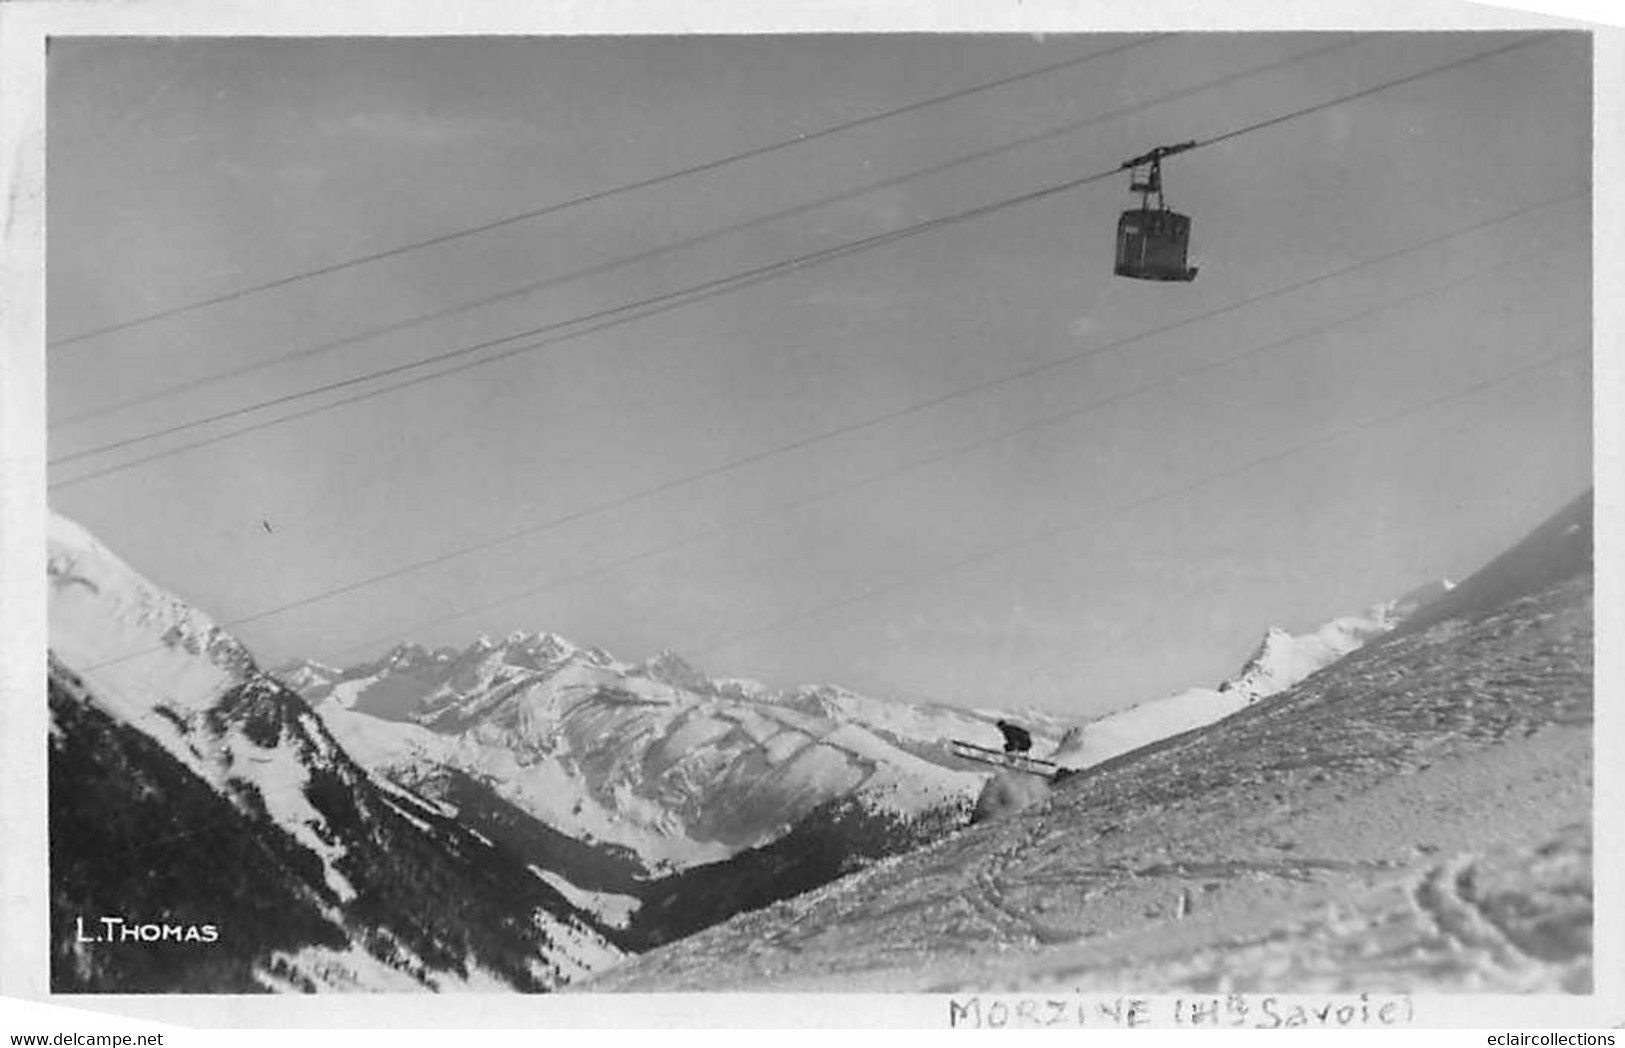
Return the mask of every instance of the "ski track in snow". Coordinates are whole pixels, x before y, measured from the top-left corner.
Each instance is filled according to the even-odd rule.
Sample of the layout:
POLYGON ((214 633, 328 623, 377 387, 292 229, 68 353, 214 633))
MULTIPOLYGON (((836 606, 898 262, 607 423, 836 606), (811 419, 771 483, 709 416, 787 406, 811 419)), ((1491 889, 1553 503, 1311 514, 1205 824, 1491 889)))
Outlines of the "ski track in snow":
POLYGON ((1451 621, 1346 659, 1302 684, 1208 728, 1115 760, 1057 786, 1048 804, 984 825, 628 961, 584 985, 588 990, 969 991, 1027 990, 1250 992, 1590 992, 1591 600, 1588 579, 1575 579, 1474 622, 1451 621))

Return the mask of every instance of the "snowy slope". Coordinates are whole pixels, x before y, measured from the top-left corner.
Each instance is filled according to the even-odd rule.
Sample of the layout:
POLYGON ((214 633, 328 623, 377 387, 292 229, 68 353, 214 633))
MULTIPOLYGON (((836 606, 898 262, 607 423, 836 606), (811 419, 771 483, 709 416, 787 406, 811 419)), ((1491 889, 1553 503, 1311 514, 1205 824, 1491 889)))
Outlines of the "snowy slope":
MULTIPOLYGON (((1458 587, 1475 598, 1453 602, 1424 628, 1393 632, 1222 721, 1076 775, 1055 787, 1050 803, 958 834, 630 960, 583 985, 584 991, 835 991, 1180 993, 1221 1008, 1228 993, 1302 994, 1592 993, 1592 838, 1593 632, 1590 535, 1576 510, 1458 587)), ((1245 1024, 1269 1025, 1272 1017, 1254 1011, 1245 1024)), ((1293 1013, 1283 997, 1275 1023, 1293 1013)))
POLYGON ((1361 614, 1336 618, 1300 636, 1279 628, 1270 628, 1256 650, 1239 671, 1215 688, 1196 687, 1116 711, 1088 722, 1062 739, 1052 758, 1062 766, 1075 769, 1086 768, 1178 734, 1216 722, 1268 696, 1282 692, 1330 666, 1375 638, 1386 635, 1452 591, 1450 581, 1428 583, 1398 598, 1373 606, 1361 614))
POLYGON ((1052 759, 1065 768, 1083 769, 1170 737, 1216 721, 1247 706, 1251 699, 1242 691, 1223 692, 1211 689, 1194 688, 1108 714, 1089 722, 1062 742, 1052 759))
MULTIPOLYGON (((301 698, 258 670, 245 648, 201 613, 147 581, 78 526, 57 516, 49 530, 52 741, 53 873, 61 904, 85 913, 122 913, 134 891, 129 872, 154 867, 130 861, 130 852, 150 844, 130 826, 175 823, 189 810, 200 824, 181 836, 162 862, 169 888, 148 900, 154 911, 192 908, 183 873, 193 864, 200 879, 223 859, 210 840, 234 840, 247 861, 281 869, 287 907, 303 907, 312 922, 301 943, 284 943, 267 929, 263 942, 235 940, 243 966, 232 986, 349 986, 369 979, 341 961, 358 949, 372 959, 362 968, 389 968, 424 989, 485 985, 541 990, 619 957, 596 922, 514 860, 412 793, 366 772, 301 698), (528 926, 513 923, 514 909, 531 915, 528 926), (320 959, 316 968, 300 969, 302 955, 320 959)), ((142 981, 160 975, 76 941, 64 944, 63 987, 72 989, 161 988, 142 981)), ((227 890, 212 901, 225 921, 253 901, 227 890)), ((246 886, 249 870, 229 874, 229 883, 246 886)), ((177 836, 172 827, 158 831, 160 840, 177 836)))
POLYGON ((191 716, 212 706, 225 691, 244 682, 255 670, 246 650, 202 613, 152 585, 77 524, 53 514, 48 529, 49 632, 52 651, 95 689, 99 702, 165 743, 182 761, 192 761, 188 746, 179 742, 172 715, 191 716))

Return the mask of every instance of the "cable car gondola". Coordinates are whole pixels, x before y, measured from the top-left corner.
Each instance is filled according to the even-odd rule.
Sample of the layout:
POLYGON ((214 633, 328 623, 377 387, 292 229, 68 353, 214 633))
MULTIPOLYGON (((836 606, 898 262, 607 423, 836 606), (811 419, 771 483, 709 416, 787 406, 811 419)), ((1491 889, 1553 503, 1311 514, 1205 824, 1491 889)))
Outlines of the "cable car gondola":
POLYGON ((1190 218, 1167 208, 1163 197, 1160 164, 1163 157, 1192 148, 1197 143, 1192 142, 1160 147, 1120 165, 1131 172, 1131 192, 1141 193, 1141 207, 1123 212, 1118 225, 1115 271, 1117 275, 1135 279, 1161 281, 1192 281, 1198 270, 1187 265, 1190 218), (1141 167, 1148 169, 1143 180, 1137 175, 1141 167), (1150 204, 1151 194, 1156 194, 1157 202, 1154 208, 1150 204))

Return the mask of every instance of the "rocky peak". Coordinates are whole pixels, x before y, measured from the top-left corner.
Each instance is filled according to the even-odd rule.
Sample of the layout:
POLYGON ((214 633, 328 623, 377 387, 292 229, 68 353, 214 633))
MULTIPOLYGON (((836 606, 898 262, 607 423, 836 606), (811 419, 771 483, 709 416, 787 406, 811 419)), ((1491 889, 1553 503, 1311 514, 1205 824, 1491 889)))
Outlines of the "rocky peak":
POLYGON ((644 675, 667 684, 699 694, 709 694, 715 691, 715 686, 703 672, 674 652, 663 650, 642 663, 639 669, 644 675))

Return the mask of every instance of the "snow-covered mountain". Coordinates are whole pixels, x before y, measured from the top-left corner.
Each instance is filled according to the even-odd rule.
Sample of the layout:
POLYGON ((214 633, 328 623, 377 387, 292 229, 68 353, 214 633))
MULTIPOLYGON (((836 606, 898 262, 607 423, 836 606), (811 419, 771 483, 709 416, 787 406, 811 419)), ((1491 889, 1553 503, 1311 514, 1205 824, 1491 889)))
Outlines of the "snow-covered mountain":
MULTIPOLYGON (((471 826, 525 850, 529 838, 553 843, 537 864, 557 886, 614 929, 617 944, 636 951, 691 933, 743 910, 771 904, 873 862, 927 843, 964 823, 991 770, 950 752, 954 738, 1000 746, 996 721, 1013 713, 874 698, 827 684, 776 691, 752 680, 712 678, 670 651, 633 664, 548 633, 516 632, 499 641, 484 636, 464 650, 401 645, 379 659, 343 670, 305 662, 282 669, 280 677, 310 700, 333 732, 369 768, 458 811, 471 826)), ((1020 711, 1040 752, 1052 749, 1067 723, 1051 714, 1020 711)))
POLYGON ((1242 668, 1214 688, 1195 687, 1106 714, 1067 734, 1056 749, 1053 760, 1072 769, 1084 769, 1178 734, 1211 724, 1265 698, 1290 688, 1373 640, 1391 632, 1452 591, 1453 584, 1447 580, 1425 584, 1398 598, 1372 606, 1362 613, 1335 618, 1308 633, 1296 635, 1272 626, 1242 668))
POLYGON ((512 853, 456 820, 436 803, 362 768, 299 696, 257 669, 246 649, 205 615, 150 583, 77 525, 55 516, 49 529, 51 750, 50 779, 54 989, 100 991, 306 989, 548 989, 619 959, 605 927, 512 853), (123 942, 110 930, 104 942, 83 932, 112 916, 127 924, 215 929, 209 941, 123 942))
MULTIPOLYGON (((201 958, 183 951, 154 967, 132 952, 67 936, 57 943, 56 986, 73 989, 550 988, 639 950, 801 891, 960 826, 988 771, 948 752, 951 737, 996 743, 995 712, 887 702, 826 685, 775 692, 749 680, 713 680, 669 652, 633 665, 545 633, 481 639, 463 651, 402 645, 383 659, 347 671, 307 662, 275 678, 259 671, 247 649, 200 611, 151 583, 72 522, 55 517, 50 528, 53 884, 57 930, 75 931, 79 917, 141 909, 131 920, 208 919, 232 924, 231 947, 201 958), (162 867, 173 874, 157 894, 130 871, 162 867), (179 833, 187 843, 175 851, 159 847, 179 833)), ((1034 726, 1042 746, 1058 735, 1055 719, 1034 726)))
POLYGON ((307 662, 284 669, 280 676, 312 703, 336 735, 368 766, 410 784, 431 783, 448 768, 473 778, 546 825, 579 840, 631 850, 651 874, 717 861, 776 839, 821 805, 844 798, 876 813, 905 818, 970 803, 987 771, 952 756, 946 745, 953 737, 996 741, 995 715, 867 697, 827 685, 775 692, 751 681, 713 680, 669 651, 640 663, 627 663, 552 635, 520 632, 498 642, 483 637, 463 651, 403 645, 378 660, 340 671, 307 662))
MULTIPOLYGON (((953 757, 946 744, 955 738, 999 747, 998 718, 1014 719, 1034 729, 1036 753, 1073 768, 1087 767, 1223 717, 1305 678, 1389 630, 1450 587, 1439 582, 1298 636, 1272 628, 1247 664, 1216 688, 1194 688, 1105 715, 1081 726, 1038 711, 972 710, 870 697, 827 684, 775 691, 755 681, 711 678, 671 651, 631 664, 549 633, 516 632, 499 641, 483 636, 464 650, 403 644, 379 659, 342 670, 307 661, 280 670, 281 678, 314 705, 331 729, 369 767, 426 791, 453 769, 559 833, 590 844, 616 847, 635 854, 645 873, 671 872, 724 859, 783 837, 799 820, 826 803, 844 798, 871 812, 904 818, 971 804, 987 778, 987 768, 953 757)), ((601 882, 575 886, 596 892, 615 885, 601 882)))
POLYGON ((1219 692, 1244 694, 1248 703, 1284 690, 1322 669, 1373 639, 1394 629, 1421 609, 1451 591, 1453 584, 1448 580, 1440 580, 1415 589, 1399 598, 1375 605, 1360 614, 1335 618, 1306 634, 1294 635, 1280 628, 1271 628, 1242 669, 1219 685, 1219 692))

